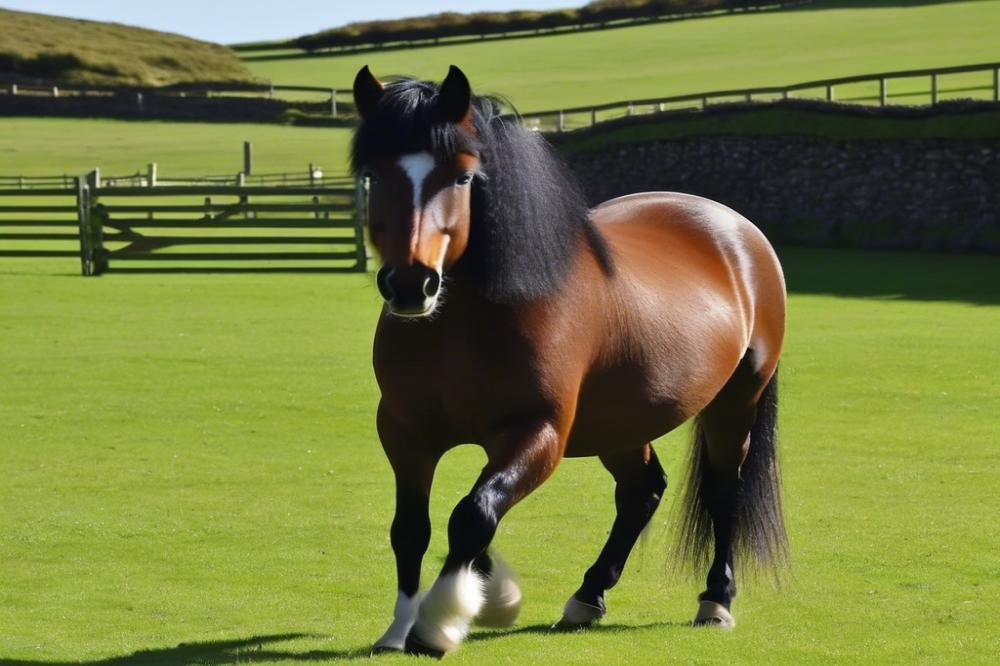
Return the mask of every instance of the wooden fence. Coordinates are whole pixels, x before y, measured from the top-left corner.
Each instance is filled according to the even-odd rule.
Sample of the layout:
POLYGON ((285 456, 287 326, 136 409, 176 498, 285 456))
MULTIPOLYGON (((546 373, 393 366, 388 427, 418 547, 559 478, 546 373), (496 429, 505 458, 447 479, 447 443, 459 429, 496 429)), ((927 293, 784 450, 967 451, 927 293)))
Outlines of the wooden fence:
POLYGON ((325 100, 327 113, 334 118, 353 113, 353 100, 350 86, 340 87, 258 84, 179 84, 161 87, 86 86, 69 84, 53 85, 31 85, 6 83, 0 85, 0 96, 12 96, 45 97, 55 99, 70 97, 85 98, 129 98, 135 111, 142 112, 154 97, 163 97, 178 100, 184 98, 203 100, 207 98, 226 99, 282 99, 290 101, 298 98, 290 93, 306 93, 309 100, 325 100))
MULTIPOLYGON (((1000 101, 1000 62, 939 68, 885 72, 812 81, 783 86, 775 86, 707 92, 666 97, 621 101, 598 105, 559 109, 523 114, 522 118, 527 126, 540 131, 555 131, 559 132, 588 127, 607 121, 631 116, 646 115, 685 108, 705 108, 713 104, 728 102, 742 102, 746 103, 795 98, 816 98, 831 101, 870 101, 881 106, 889 104, 891 81, 905 79, 921 79, 927 84, 922 90, 932 104, 940 103, 943 90, 942 77, 973 74, 985 75, 982 82, 973 89, 986 92, 986 97, 995 102, 1000 101), (856 84, 869 84, 873 91, 861 100, 851 99, 838 100, 836 88, 856 84)), ((905 95, 915 95, 911 90, 905 95)))
POLYGON ((208 183, 146 186, 108 184, 97 171, 74 179, 74 187, 0 187, 0 257, 79 257, 82 275, 95 276, 109 270, 154 271, 206 270, 337 271, 365 271, 367 266, 364 224, 366 192, 363 183, 344 179, 334 185, 308 186, 233 185, 208 183))

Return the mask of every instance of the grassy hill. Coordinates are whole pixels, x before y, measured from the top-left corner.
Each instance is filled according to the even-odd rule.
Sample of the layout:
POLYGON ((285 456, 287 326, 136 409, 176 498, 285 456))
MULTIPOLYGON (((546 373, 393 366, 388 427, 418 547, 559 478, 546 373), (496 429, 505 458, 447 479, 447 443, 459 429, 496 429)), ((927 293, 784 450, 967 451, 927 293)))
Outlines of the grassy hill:
POLYGON ((96 84, 155 85, 200 81, 249 81, 254 76, 229 48, 178 35, 122 25, 0 9, 0 79, 24 82, 35 80, 96 84))
MULTIPOLYGON (((891 0, 829 1, 781 12, 735 15, 584 33, 342 56, 253 62, 247 64, 256 74, 283 83, 348 86, 359 67, 369 63, 376 75, 407 74, 440 79, 452 63, 464 68, 478 91, 503 93, 523 111, 731 88, 782 84, 872 72, 953 65, 1000 60, 1000 47, 994 27, 1000 22, 1000 0, 906 3, 891 0)), ((958 84, 960 88, 986 86, 985 80, 958 84)), ((945 90, 945 94, 959 94, 963 91, 945 90)))

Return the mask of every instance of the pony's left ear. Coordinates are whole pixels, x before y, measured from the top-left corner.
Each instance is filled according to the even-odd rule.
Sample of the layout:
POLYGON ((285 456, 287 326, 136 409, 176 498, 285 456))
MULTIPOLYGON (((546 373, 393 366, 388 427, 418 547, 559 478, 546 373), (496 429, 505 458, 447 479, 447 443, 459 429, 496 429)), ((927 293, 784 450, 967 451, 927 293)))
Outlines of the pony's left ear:
POLYGON ((460 123, 466 120, 470 111, 471 97, 471 87, 466 76, 458 67, 451 65, 448 74, 440 86, 438 101, 438 111, 447 122, 460 123))

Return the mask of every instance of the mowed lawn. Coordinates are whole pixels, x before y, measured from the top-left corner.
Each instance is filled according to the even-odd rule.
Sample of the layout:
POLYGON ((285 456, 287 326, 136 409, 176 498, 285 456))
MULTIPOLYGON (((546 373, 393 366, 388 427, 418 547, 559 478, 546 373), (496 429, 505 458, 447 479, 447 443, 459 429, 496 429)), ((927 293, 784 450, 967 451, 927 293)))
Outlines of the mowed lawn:
MULTIPOLYGON (((823 1, 792 10, 725 16, 582 33, 332 57, 247 62, 253 72, 277 83, 349 87, 358 68, 368 63, 376 75, 408 74, 441 81, 451 63, 458 65, 468 74, 476 91, 505 94, 522 112, 720 90, 788 84, 869 73, 1000 61, 996 28, 1000 18, 1000 0, 973 0, 953 2, 901 2, 897 0, 823 1)), ((988 71, 980 75, 941 78, 941 97, 985 97, 992 82, 988 71)), ((928 103, 930 81, 925 78, 890 82, 890 101, 903 104, 928 103)), ((854 86, 837 91, 838 99, 859 98, 878 100, 876 86, 854 86)))
MULTIPOLYGON (((395 577, 388 535, 394 489, 372 425, 377 395, 370 367, 370 344, 379 303, 371 275, 114 275, 85 280, 71 260, 0 263, 0 573, 0 664, 316 663, 362 657, 390 619, 395 577)), ((781 251, 791 289, 789 332, 781 379, 782 459, 793 562, 782 589, 745 582, 735 606, 739 626, 731 633, 690 629, 699 582, 668 572, 667 550, 674 502, 682 488, 685 432, 669 436, 657 446, 672 481, 667 501, 609 601, 605 625, 588 633, 552 634, 546 630, 602 545, 612 517, 612 483, 595 460, 567 460, 547 484, 511 512, 502 524, 496 544, 520 573, 526 602, 514 631, 478 631, 447 663, 991 663, 1000 649, 995 601, 1000 591, 997 482, 1000 391, 1000 267, 994 257, 789 249, 781 251)), ((435 534, 425 566, 426 584, 442 561, 447 513, 473 482, 484 456, 472 446, 449 453, 438 474, 432 506, 435 534)))

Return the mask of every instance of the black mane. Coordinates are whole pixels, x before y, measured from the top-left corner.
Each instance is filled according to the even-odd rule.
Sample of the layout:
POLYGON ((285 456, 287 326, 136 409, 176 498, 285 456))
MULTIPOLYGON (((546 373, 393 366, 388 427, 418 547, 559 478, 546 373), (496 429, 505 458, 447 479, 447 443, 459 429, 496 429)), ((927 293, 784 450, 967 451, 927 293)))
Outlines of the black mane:
POLYGON ((584 237, 605 271, 612 273, 610 250, 592 221, 580 184, 552 148, 538 133, 525 129, 518 118, 501 115, 501 101, 492 97, 473 97, 469 119, 476 134, 438 118, 436 107, 439 86, 429 82, 405 79, 387 85, 374 110, 361 122, 352 141, 351 168, 357 175, 371 160, 426 150, 442 161, 464 151, 480 156, 481 172, 473 181, 471 222, 469 246, 456 269, 470 273, 479 284, 485 297, 495 302, 512 303, 535 299, 552 293, 562 285, 577 251, 579 238, 584 237))

